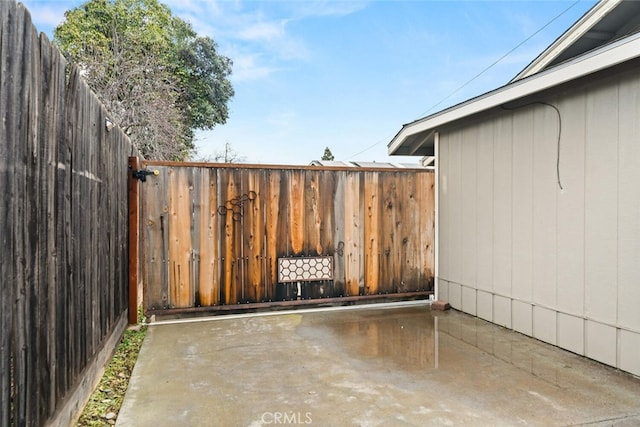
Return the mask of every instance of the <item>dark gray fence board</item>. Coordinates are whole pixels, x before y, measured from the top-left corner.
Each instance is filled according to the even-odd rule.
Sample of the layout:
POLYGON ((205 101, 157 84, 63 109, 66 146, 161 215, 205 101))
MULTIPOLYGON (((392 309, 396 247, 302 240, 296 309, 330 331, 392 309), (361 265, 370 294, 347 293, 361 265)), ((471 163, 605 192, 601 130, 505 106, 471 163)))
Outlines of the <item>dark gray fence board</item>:
POLYGON ((64 59, 44 35, 38 35, 26 10, 12 1, 1 1, 0 6, 0 188, 0 242, 2 246, 0 297, 0 426, 19 425, 43 425, 59 416, 62 407, 78 387, 117 326, 127 308, 127 159, 133 152, 127 137, 118 128, 108 132, 105 127, 106 112, 81 79, 79 71, 73 66, 67 79, 64 59))

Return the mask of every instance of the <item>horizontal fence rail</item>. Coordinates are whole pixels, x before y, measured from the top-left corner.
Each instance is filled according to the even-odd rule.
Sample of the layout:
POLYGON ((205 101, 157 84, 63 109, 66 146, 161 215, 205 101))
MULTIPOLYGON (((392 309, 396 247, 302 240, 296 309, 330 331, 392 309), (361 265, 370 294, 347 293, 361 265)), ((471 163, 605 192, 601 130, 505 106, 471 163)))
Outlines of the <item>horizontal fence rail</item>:
POLYGON ((434 265, 434 174, 424 169, 405 170, 238 165, 228 166, 220 165, 142 162, 147 169, 159 171, 157 176, 150 175, 142 185, 142 238, 144 295, 145 307, 150 310, 202 307, 289 300, 368 296, 433 290, 434 265), (279 262, 293 265, 296 257, 308 260, 300 263, 298 275, 287 269, 287 279, 279 280, 279 262), (303 269, 315 269, 318 262, 327 264, 312 274, 303 269))
POLYGON ((0 286, 0 426, 66 425, 71 415, 60 415, 78 389, 92 385, 88 372, 115 336, 115 343, 126 324, 127 292, 127 159, 132 149, 127 137, 116 128, 109 132, 105 129, 106 112, 81 79, 78 68, 66 66, 64 59, 44 35, 38 36, 27 10, 13 1, 1 1, 0 6, 0 117, 2 123, 0 141, 0 236, 2 243, 0 274, 3 282, 0 286))

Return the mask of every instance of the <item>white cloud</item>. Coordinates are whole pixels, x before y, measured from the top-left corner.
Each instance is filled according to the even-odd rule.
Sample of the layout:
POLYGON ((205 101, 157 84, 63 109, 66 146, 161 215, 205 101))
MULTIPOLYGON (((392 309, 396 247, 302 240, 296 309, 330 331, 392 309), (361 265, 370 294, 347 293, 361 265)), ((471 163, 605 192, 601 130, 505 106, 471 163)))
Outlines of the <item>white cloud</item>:
POLYGON ((268 22, 257 22, 239 31, 238 37, 242 39, 254 41, 269 41, 282 38, 286 36, 285 26, 287 21, 281 20, 280 21, 268 22))
POLYGON ((217 42, 220 53, 231 58, 234 63, 232 79, 236 81, 254 80, 268 77, 275 71, 288 67, 292 61, 308 61, 311 53, 303 40, 290 32, 288 25, 293 17, 288 2, 274 2, 265 7, 265 3, 217 0, 168 0, 167 4, 171 7, 173 13, 191 23, 197 33, 211 37, 217 42))
POLYGON ((292 9, 298 19, 313 17, 340 16, 345 16, 363 10, 371 1, 363 1, 353 0, 349 1, 329 0, 323 0, 321 1, 306 1, 292 2, 292 9))
POLYGON ((231 56, 233 60, 233 72, 230 79, 235 83, 263 79, 268 77, 279 69, 265 64, 260 59, 258 54, 236 54, 231 56))
POLYGON ((39 31, 42 31, 48 33, 53 31, 53 29, 63 22, 65 11, 74 7, 76 2, 72 1, 59 1, 44 3, 37 0, 22 0, 21 2, 24 4, 31 14, 32 20, 37 26, 39 31))

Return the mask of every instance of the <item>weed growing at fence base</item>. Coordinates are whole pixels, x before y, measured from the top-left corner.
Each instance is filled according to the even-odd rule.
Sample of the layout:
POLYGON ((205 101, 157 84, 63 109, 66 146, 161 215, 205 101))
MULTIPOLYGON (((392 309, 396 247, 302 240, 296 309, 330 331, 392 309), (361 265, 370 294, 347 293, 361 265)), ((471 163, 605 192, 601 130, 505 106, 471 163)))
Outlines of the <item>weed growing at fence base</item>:
POLYGON ((124 398, 128 383, 146 332, 146 325, 143 324, 136 328, 127 330, 117 348, 113 357, 107 366, 104 374, 98 386, 90 398, 78 421, 77 426, 84 427, 105 426, 114 424, 124 398))

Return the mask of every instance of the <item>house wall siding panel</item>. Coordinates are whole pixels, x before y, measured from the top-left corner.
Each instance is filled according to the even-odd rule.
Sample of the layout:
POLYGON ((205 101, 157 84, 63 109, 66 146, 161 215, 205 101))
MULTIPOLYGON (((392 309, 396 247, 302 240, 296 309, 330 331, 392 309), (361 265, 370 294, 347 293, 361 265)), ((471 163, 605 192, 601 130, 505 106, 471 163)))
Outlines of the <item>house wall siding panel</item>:
POLYGON ((512 328, 512 319, 511 300, 506 297, 494 295, 494 300, 493 304, 494 308, 494 323, 507 328, 512 328))
MULTIPOLYGON (((476 230, 477 224, 478 193, 477 176, 477 144, 471 143, 466 143, 462 145, 462 201, 462 230, 463 236, 462 259, 462 282, 471 286, 476 286, 477 270, 477 234, 476 230)), ((472 139, 474 135, 464 134, 464 140, 472 139)))
POLYGON ((472 315, 477 315, 477 303, 476 305, 477 297, 477 290, 471 287, 463 286, 462 289, 462 307, 463 311, 472 315))
MULTIPOLYGON (((621 83, 619 94, 619 114, 618 199, 618 298, 617 302, 618 310, 618 322, 620 326, 640 331, 640 311, 637 306, 640 298, 640 168, 638 163, 640 158, 640 146, 639 142, 640 124, 640 79, 633 79, 630 81, 621 83)), ((637 362, 633 368, 637 376, 640 369, 640 357, 636 357, 637 362)))
POLYGON ((450 280, 440 288, 442 298, 448 298, 453 307, 635 374, 640 370, 637 354, 640 343, 640 312, 637 308, 640 292, 640 171, 637 166, 640 155, 640 75, 631 70, 568 86, 531 101, 523 100, 515 107, 509 106, 451 130, 439 129, 440 201, 440 276, 450 280), (476 253, 472 254, 468 245, 475 245, 476 253), (476 153, 475 171, 471 158, 476 153))
POLYGON ((490 123, 478 126, 475 130, 475 138, 465 143, 472 143, 477 140, 477 157, 478 161, 477 172, 477 208, 476 212, 477 232, 477 285, 480 290, 493 291, 493 172, 493 129, 490 123))
POLYGON ((513 316, 513 329, 518 332, 522 333, 529 336, 533 336, 533 306, 529 303, 522 302, 515 299, 512 304, 513 316))
POLYGON ((586 192, 585 197, 585 240, 586 262, 585 293, 585 314, 592 319, 612 324, 616 322, 617 284, 617 197, 618 125, 617 109, 618 85, 604 84, 589 89, 586 98, 586 154, 585 177, 586 192))
POLYGON ((558 117, 555 111, 549 105, 534 105, 534 136, 533 159, 534 163, 533 198, 533 302, 551 307, 556 305, 556 279, 557 265, 556 236, 557 232, 556 211, 556 195, 558 188, 556 173, 556 160, 558 128, 558 117))
POLYGON ((562 101, 557 103, 561 112, 562 122, 562 133, 560 149, 560 177, 562 188, 557 197, 558 205, 557 218, 557 254, 558 260, 557 283, 557 306, 560 311, 580 316, 584 315, 584 279, 585 263, 584 258, 585 230, 584 220, 585 174, 585 147, 583 142, 585 133, 585 103, 583 98, 562 101))
POLYGON ((617 333, 616 328, 608 325, 593 321, 586 321, 586 347, 585 355, 590 358, 612 366, 617 366, 616 354, 617 346, 617 333))
POLYGON ((640 334, 635 333, 625 330, 620 330, 619 337, 619 354, 618 367, 637 376, 640 376, 640 357, 637 356, 640 354, 640 334))
POLYGON ((512 170, 513 175, 512 182, 512 231, 513 235, 512 242, 512 287, 513 297, 532 302, 533 294, 533 182, 534 178, 533 167, 533 108, 514 110, 514 126, 512 146, 513 165, 512 170))
POLYGON ((477 316, 492 323, 493 320, 493 298, 492 294, 484 291, 478 290, 477 297, 477 316))
POLYGON ((562 313, 558 313, 557 322, 557 345, 575 353, 583 355, 584 353, 584 318, 573 316, 562 313))
POLYGON ((556 345, 556 333, 557 329, 556 318, 556 311, 538 306, 533 307, 533 336, 542 341, 556 345))
POLYGON ((448 287, 448 291, 449 301, 452 308, 459 310, 464 311, 462 305, 462 292, 461 285, 457 283, 449 282, 448 287))
POLYGON ((461 144, 462 136, 460 132, 456 132, 451 135, 449 143, 449 176, 448 180, 449 214, 451 222, 448 233, 449 237, 449 279, 453 282, 461 283, 462 279, 462 273, 463 269, 462 256, 463 241, 462 222, 463 216, 462 207, 462 176, 461 169, 462 165, 461 156, 461 144))
POLYGON ((511 236, 512 222, 512 148, 513 131, 512 118, 509 114, 495 121, 493 151, 494 160, 493 167, 493 288, 495 292, 504 295, 511 295, 512 256, 512 240, 511 236))

